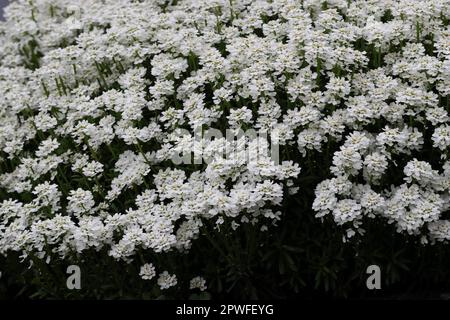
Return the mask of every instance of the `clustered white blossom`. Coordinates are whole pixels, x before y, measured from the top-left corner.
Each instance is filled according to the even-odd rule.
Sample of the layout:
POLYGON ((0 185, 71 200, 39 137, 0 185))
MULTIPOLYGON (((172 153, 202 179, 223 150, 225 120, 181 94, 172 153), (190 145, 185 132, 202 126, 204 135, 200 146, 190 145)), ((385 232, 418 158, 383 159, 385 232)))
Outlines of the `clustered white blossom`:
POLYGON ((160 274, 158 280, 157 278, 157 283, 162 291, 163 290, 164 290, 177 285, 177 279, 176 275, 171 275, 167 272, 169 271, 164 271, 164 272, 160 274))
MULTIPOLYGON (((450 205, 449 113, 450 77, 450 0, 385 0, 375 1, 251 0, 109 1, 85 0, 17 0, 6 9, 6 22, 0 23, 0 189, 0 254, 16 251, 44 258, 51 252, 64 258, 91 248, 106 248, 113 258, 131 261, 139 248, 157 253, 189 249, 206 222, 220 225, 227 220, 234 230, 244 223, 258 224, 262 231, 282 218, 279 209, 285 197, 302 191, 295 179, 314 153, 328 154, 328 147, 334 143, 339 148, 331 154, 330 178, 318 184, 312 206, 318 217, 331 216, 338 225, 344 225, 348 237, 363 232, 365 218, 381 218, 396 225, 399 232, 425 235, 432 241, 450 241, 450 222, 442 218, 450 205), (251 128, 278 138, 283 161, 275 164, 267 154, 249 160, 245 149, 268 148, 263 141, 241 138, 232 143, 221 137, 201 146, 194 133, 210 128, 245 130, 251 128), (174 156, 199 151, 207 164, 174 164, 174 156), (389 179, 393 175, 405 177, 401 184, 393 185, 389 179), (423 156, 432 152, 438 161, 430 164, 423 156), (233 157, 225 157, 223 150, 232 150, 233 157)), ((163 272, 157 280, 162 290, 177 284, 176 276, 163 272)), ((154 277, 154 265, 143 265, 140 275, 145 279, 154 277)), ((191 287, 204 288, 203 280, 194 278, 191 287)))
POLYGON ((140 275, 142 279, 146 280, 150 280, 155 277, 156 273, 154 265, 152 263, 148 263, 141 266, 139 275, 140 275))
POLYGON ((205 291, 207 288, 206 284, 206 280, 202 277, 200 276, 198 276, 191 279, 190 284, 190 289, 198 289, 201 291, 205 291))

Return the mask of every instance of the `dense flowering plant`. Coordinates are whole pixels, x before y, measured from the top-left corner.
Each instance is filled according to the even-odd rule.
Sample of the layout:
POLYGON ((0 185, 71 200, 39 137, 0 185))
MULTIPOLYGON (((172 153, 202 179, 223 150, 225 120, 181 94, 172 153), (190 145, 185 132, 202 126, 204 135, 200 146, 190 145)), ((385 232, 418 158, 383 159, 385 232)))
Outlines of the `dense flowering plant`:
MULTIPOLYGON (((8 5, 0 30, 0 254, 19 252, 24 262, 71 260, 82 257, 86 250, 105 250, 114 260, 131 262, 145 252, 152 252, 155 261, 142 260, 139 275, 164 290, 178 285, 177 275, 156 262, 158 254, 187 252, 198 237, 218 238, 223 233, 238 233, 243 225, 252 225, 260 232, 277 232, 276 225, 282 218, 285 199, 302 198, 305 191, 302 182, 322 159, 328 159, 327 178, 315 185, 314 196, 305 200, 318 219, 334 221, 345 242, 364 237, 365 225, 374 219, 395 225, 397 230, 425 244, 450 240, 450 221, 446 215, 450 206, 450 25, 450 0, 315 1, 311 0, 109 0, 17 0, 8 5), (214 130, 224 135, 206 141, 203 136, 214 130), (237 139, 224 139, 226 131, 236 133, 237 139), (243 133, 251 131, 258 133, 256 138, 243 133), (211 226, 215 234, 204 231, 211 226)), ((195 273, 187 286, 204 291, 209 284, 195 273)))

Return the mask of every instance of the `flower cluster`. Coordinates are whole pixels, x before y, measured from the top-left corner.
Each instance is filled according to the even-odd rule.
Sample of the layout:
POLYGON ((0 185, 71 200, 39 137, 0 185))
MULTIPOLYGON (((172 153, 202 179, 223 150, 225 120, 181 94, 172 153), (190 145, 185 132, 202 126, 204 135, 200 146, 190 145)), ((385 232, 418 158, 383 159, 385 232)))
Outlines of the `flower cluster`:
POLYGON ((155 277, 156 273, 155 271, 155 267, 151 263, 147 263, 142 266, 141 267, 139 275, 140 275, 142 279, 146 280, 150 280, 155 277))
MULTIPOLYGON (((225 222, 234 230, 247 223, 264 230, 282 218, 283 200, 302 192, 299 177, 318 155, 330 158, 329 178, 318 184, 311 205, 321 219, 329 216, 346 229, 346 237, 364 233, 364 222, 376 218, 395 224, 399 232, 423 236, 422 241, 450 241, 450 222, 444 219, 450 204, 450 116, 450 0, 315 1, 309 0, 207 0, 77 1, 76 6, 69 0, 18 0, 8 5, 0 32, 0 254, 15 251, 40 257, 81 255, 86 249, 106 249, 114 259, 132 261, 139 249, 158 253, 189 250, 205 224, 217 226, 218 233, 225 222), (232 143, 222 138, 211 140, 199 150, 208 163, 178 163, 172 160, 180 154, 196 154, 199 147, 194 135, 211 129, 236 131, 252 129, 276 139, 281 161, 274 161, 267 152, 248 157, 262 145, 266 152, 269 144, 245 135, 232 143)), ((162 290, 177 284, 177 278, 164 271, 157 281, 162 290)), ((140 275, 144 280, 155 277, 154 265, 143 265, 140 275)), ((193 278, 190 287, 205 290, 203 278, 193 278)))
POLYGON ((167 272, 169 271, 164 271, 164 272, 160 274, 158 279, 157 282, 162 291, 163 290, 164 290, 177 285, 177 280, 176 275, 171 275, 167 272))
POLYGON ((201 291, 205 291, 207 288, 206 284, 206 280, 203 278, 199 276, 196 277, 192 279, 191 278, 190 285, 190 289, 198 289, 201 291))

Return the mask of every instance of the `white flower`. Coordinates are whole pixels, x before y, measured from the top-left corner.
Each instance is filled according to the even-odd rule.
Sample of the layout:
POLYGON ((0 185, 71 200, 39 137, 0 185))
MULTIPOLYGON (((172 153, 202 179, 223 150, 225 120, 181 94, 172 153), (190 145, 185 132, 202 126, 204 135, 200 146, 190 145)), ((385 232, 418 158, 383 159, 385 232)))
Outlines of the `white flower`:
POLYGON ((79 188, 76 190, 71 190, 67 198, 68 202, 67 211, 72 214, 79 215, 85 213, 90 213, 90 210, 94 207, 95 203, 92 193, 88 191, 79 188))
POLYGON ((89 178, 94 177, 103 172, 103 164, 100 163, 96 161, 90 161, 92 162, 88 162, 82 169, 82 172, 84 176, 89 177, 89 178))
POLYGON ((42 207, 45 206, 51 206, 52 210, 55 211, 59 210, 60 207, 59 204, 61 193, 58 189, 58 186, 55 184, 50 184, 48 181, 38 185, 34 188, 33 193, 36 197, 33 202, 42 207))
POLYGON ((140 275, 142 279, 146 280, 150 280, 155 277, 156 273, 155 271, 155 267, 150 263, 148 263, 141 266, 139 275, 140 275))
POLYGON ((431 165, 428 163, 423 161, 419 161, 416 159, 411 160, 413 161, 408 162, 404 169, 405 181, 410 182, 414 180, 420 184, 425 185, 429 184, 436 180, 438 176, 438 172, 432 169, 431 165))
POLYGON ((450 144, 450 126, 446 124, 444 125, 436 128, 434 131, 432 136, 433 146, 440 149, 441 150, 446 150, 450 144))
POLYGON ((343 224, 360 218, 362 213, 361 210, 361 205, 354 200, 350 199, 345 199, 337 202, 335 207, 332 212, 334 219, 337 224, 343 224))
POLYGON ((176 275, 171 275, 167 272, 169 271, 163 271, 159 276, 157 280, 157 283, 161 289, 162 290, 167 289, 176 285, 177 284, 177 280, 176 275))
POLYGON ((238 109, 234 109, 230 110, 230 114, 227 116, 228 122, 231 127, 237 127, 241 124, 245 124, 249 123, 252 119, 252 111, 246 107, 245 106, 243 107, 238 109))
POLYGON ((366 156, 364 160, 364 172, 367 181, 376 182, 380 179, 385 172, 389 165, 387 157, 385 155, 378 152, 374 152, 366 156))
POLYGON ((57 139, 53 139, 49 138, 49 139, 43 141, 36 152, 36 156, 40 157, 44 157, 48 155, 59 147, 59 143, 58 143, 57 139))
POLYGON ((434 240, 441 241, 450 240, 450 221, 446 220, 437 220, 439 221, 435 221, 428 223, 427 227, 429 231, 430 238, 434 240))
POLYGON ((190 280, 190 289, 198 289, 201 291, 205 291, 207 288, 206 284, 206 280, 203 278, 199 276, 197 276, 190 280))

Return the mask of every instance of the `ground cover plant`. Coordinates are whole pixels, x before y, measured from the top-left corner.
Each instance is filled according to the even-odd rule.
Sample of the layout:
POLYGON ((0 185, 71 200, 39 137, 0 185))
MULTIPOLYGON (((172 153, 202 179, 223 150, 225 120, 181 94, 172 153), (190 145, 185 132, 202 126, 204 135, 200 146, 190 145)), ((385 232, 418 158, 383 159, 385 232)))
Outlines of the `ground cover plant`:
POLYGON ((0 294, 5 297, 58 298, 287 298, 311 296, 361 296, 410 294, 441 295, 450 289, 449 271, 450 143, 450 0, 315 1, 309 0, 109 0, 20 0, 11 2, 0 25, 0 294), (367 265, 378 264, 383 272, 383 293, 368 292, 365 283, 367 265), (66 266, 77 265, 82 272, 82 289, 68 291, 66 266))

